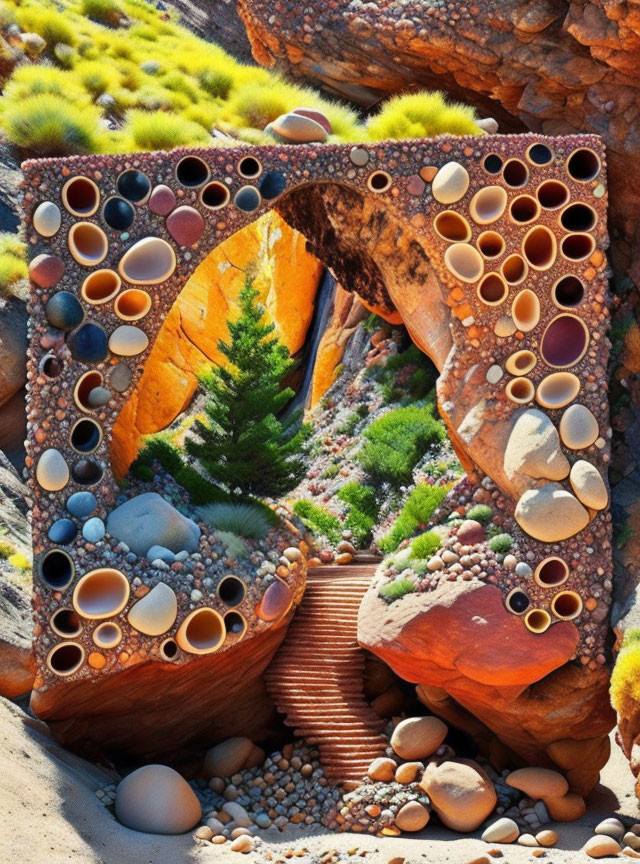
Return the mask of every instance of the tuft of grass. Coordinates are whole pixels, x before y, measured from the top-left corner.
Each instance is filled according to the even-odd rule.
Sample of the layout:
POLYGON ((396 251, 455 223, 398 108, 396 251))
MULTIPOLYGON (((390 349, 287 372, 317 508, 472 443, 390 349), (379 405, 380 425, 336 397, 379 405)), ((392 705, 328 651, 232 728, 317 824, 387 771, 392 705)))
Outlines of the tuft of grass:
POLYGON ((31 570, 32 566, 30 562, 23 554, 19 553, 14 553, 7 559, 9 564, 17 569, 25 571, 31 570))
POLYGON ((47 64, 31 64, 17 67, 6 86, 3 93, 3 103, 7 105, 39 95, 54 96, 76 105, 84 106, 88 105, 90 101, 86 91, 72 73, 47 64))
POLYGON ((342 538, 340 521, 334 514, 308 500, 297 500, 293 506, 293 510, 299 517, 305 526, 311 530, 314 534, 324 536, 331 542, 335 544, 339 543, 342 538))
POLYGON ((419 559, 426 559, 431 558, 436 551, 441 547, 441 537, 433 531, 429 531, 420 535, 413 540, 411 544, 411 549, 412 557, 419 559))
POLYGON ((511 548, 513 543, 512 537, 506 533, 502 533, 494 536, 488 541, 489 548, 497 554, 507 554, 511 548))
POLYGON ((640 697, 640 629, 629 630, 625 635, 622 648, 617 657, 611 678, 610 689, 611 703, 621 718, 627 719, 637 714, 640 697))
POLYGON ((15 234, 7 233, 0 233, 0 294, 5 296, 12 293, 15 285, 28 276, 28 270, 26 262, 26 245, 20 241, 15 234))
POLYGON ((119 27, 126 18, 126 15, 116 0, 82 0, 81 7, 82 14, 105 26, 115 28, 119 27))
POLYGON ((417 530, 426 528, 430 518, 445 497, 451 487, 448 485, 432 486, 428 484, 420 484, 414 488, 408 497, 401 512, 394 522, 389 533, 378 541, 379 548, 386 553, 394 551, 405 540, 414 535, 417 530))
POLYGON ((407 579, 401 578, 385 584, 379 590, 379 594, 386 599, 392 602, 408 594, 416 591, 416 587, 414 583, 407 579))
POLYGON ((234 85, 234 76, 228 71, 223 69, 211 68, 207 68, 202 70, 198 76, 198 81, 202 89, 210 96, 216 99, 227 99, 234 85))
POLYGON ((493 509, 487 505, 479 504, 471 507, 466 514, 466 518, 469 519, 474 520, 484 525, 488 524, 490 522, 493 515, 493 509))
POLYGON ((232 532, 216 530, 215 537, 224 545, 228 557, 237 561, 247 557, 249 550, 243 538, 238 536, 232 532))
POLYGON ((55 45, 61 43, 73 46, 76 42, 76 34, 67 17, 64 13, 51 8, 44 8, 38 4, 31 6, 23 4, 16 6, 16 20, 23 31, 38 33, 47 43, 47 49, 52 51, 55 45))
POLYGON ((37 95, 21 101, 13 101, 5 107, 2 118, 2 124, 9 138, 15 145, 36 156, 66 156, 102 152, 105 147, 105 138, 99 126, 100 118, 98 112, 89 107, 81 108, 59 97, 50 95, 37 95))
POLYGON ((168 150, 178 147, 198 143, 211 143, 210 136, 202 126, 197 123, 186 120, 180 116, 160 111, 145 112, 138 110, 133 110, 127 113, 127 126, 136 149, 147 150, 168 150))
POLYGON ((120 88, 121 84, 121 79, 116 67, 99 61, 83 60, 75 65, 73 74, 81 83, 84 88, 94 99, 105 93, 112 93, 120 88))
POLYGON ((225 502, 223 503, 215 503, 199 508, 198 513, 203 522, 213 529, 219 531, 232 533, 239 537, 251 539, 263 539, 268 533, 271 526, 269 521, 261 510, 251 504, 225 502))
POLYGON ((388 139, 397 139, 423 137, 433 137, 446 133, 456 135, 476 135, 480 133, 474 108, 457 103, 449 103, 441 92, 437 91, 430 92, 422 91, 417 93, 394 96, 383 105, 380 113, 371 118, 367 124, 368 140, 377 141, 388 139))

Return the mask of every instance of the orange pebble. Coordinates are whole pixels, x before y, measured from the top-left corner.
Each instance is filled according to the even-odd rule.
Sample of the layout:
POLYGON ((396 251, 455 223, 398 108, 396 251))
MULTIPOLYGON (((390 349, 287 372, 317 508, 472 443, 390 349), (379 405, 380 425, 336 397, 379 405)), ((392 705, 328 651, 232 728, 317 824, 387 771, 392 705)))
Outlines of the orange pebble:
POLYGON ((97 669, 102 669, 106 664, 106 659, 103 655, 98 652, 93 652, 89 654, 88 663, 92 668, 97 669))

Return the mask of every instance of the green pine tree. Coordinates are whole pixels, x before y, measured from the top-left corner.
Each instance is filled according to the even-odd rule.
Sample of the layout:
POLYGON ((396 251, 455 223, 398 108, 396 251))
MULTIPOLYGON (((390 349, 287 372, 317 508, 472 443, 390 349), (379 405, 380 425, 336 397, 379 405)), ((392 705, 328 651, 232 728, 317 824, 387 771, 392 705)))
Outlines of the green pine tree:
POLYGON ((253 278, 247 274, 240 296, 241 314, 235 322, 228 322, 230 341, 220 340, 218 347, 230 363, 226 366, 213 366, 199 376, 200 384, 208 397, 205 407, 206 418, 195 422, 192 427, 194 437, 187 440, 186 449, 212 481, 224 485, 233 498, 277 496, 287 492, 297 484, 304 473, 303 444, 310 431, 303 425, 295 432, 293 427, 301 415, 295 414, 283 422, 277 417, 295 393, 291 388, 282 389, 282 380, 293 364, 286 347, 271 335, 276 325, 263 322, 265 309, 256 302, 257 292, 253 286, 253 278))

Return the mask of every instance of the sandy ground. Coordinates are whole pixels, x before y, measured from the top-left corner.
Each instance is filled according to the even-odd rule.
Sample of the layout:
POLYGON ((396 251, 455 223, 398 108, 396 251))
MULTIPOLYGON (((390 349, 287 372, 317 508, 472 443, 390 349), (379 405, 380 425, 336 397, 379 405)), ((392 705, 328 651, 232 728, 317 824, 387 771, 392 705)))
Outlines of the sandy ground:
MULTIPOLYGON (((28 717, 13 703, 0 699, 0 864, 69 864, 206 864, 210 862, 264 862, 264 852, 282 853, 303 847, 315 855, 332 849, 368 851, 365 861, 371 864, 385 864, 394 857, 404 857, 407 864, 466 864, 491 849, 479 839, 459 835, 431 826, 416 836, 396 838, 382 838, 351 834, 331 834, 322 830, 313 832, 291 829, 282 834, 274 830, 262 833, 263 843, 260 850, 243 857, 224 846, 196 846, 191 836, 165 837, 137 833, 120 826, 94 795, 96 789, 113 781, 109 773, 65 752, 49 738, 45 725, 28 717)), ((532 858, 530 849, 513 845, 501 847, 505 864, 541 860, 555 864, 591 861, 580 850, 601 818, 615 814, 640 822, 640 812, 633 791, 633 778, 623 757, 614 744, 611 759, 602 775, 602 782, 589 799, 587 816, 578 823, 556 826, 560 842, 541 859, 532 858)))

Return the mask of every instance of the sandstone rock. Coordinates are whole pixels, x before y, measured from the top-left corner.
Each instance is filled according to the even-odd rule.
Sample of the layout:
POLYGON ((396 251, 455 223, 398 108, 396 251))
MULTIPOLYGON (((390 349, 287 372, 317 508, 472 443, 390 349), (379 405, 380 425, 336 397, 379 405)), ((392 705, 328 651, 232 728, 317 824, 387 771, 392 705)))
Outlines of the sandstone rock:
POLYGON ((475 520, 467 519, 462 522, 457 531, 457 535, 459 542, 465 545, 474 545, 480 543, 485 539, 486 533, 484 526, 475 520))
POLYGON ((539 845, 546 847, 551 847, 555 845, 558 841, 558 837, 557 833, 553 830, 549 829, 545 829, 536 834, 535 838, 539 845))
POLYGON ((555 480, 562 480, 569 474, 570 466, 566 456, 561 452, 559 435, 553 423, 547 415, 535 408, 523 412, 516 419, 510 434, 504 456, 504 471, 508 478, 512 481, 519 492, 526 490, 528 483, 527 478, 555 480))
POLYGON ((190 830, 200 820, 202 813, 200 804, 193 790, 177 772, 167 766, 159 765, 148 765, 134 771, 122 780, 116 789, 115 813, 120 822, 133 830, 156 834, 180 834, 190 830))
POLYGON ((585 460, 578 460, 572 465, 570 476, 571 485, 577 497, 585 506, 596 510, 600 510, 606 507, 608 502, 608 494, 604 480, 596 467, 585 460))
POLYGON ((613 838, 606 836, 595 836, 588 841, 582 849, 590 858, 596 858, 615 857, 622 851, 622 847, 613 838))
POLYGON ((511 819, 506 817, 502 817, 494 822, 486 828, 482 835, 482 840, 489 843, 511 843, 518 839, 520 834, 520 830, 516 822, 511 819))
POLYGON ((451 829, 462 832, 474 831, 487 817, 493 810, 497 802, 497 798, 493 784, 470 765, 449 761, 438 765, 431 763, 427 768, 420 783, 421 787, 429 797, 433 808, 443 823, 451 829))
POLYGON ((565 778, 557 772, 550 769, 537 767, 527 767, 511 772, 506 779, 506 784, 520 790, 530 797, 536 799, 558 798, 564 796, 569 790, 569 786, 565 778))
POLYGON ((110 513, 107 522, 107 531, 113 537, 127 544, 131 551, 140 557, 144 556, 149 548, 154 545, 161 545, 175 552, 186 551, 191 553, 197 550, 201 531, 194 522, 183 515, 156 493, 145 493, 127 501, 110 513))
POLYGON ((423 770, 423 765, 419 762, 406 762, 396 768, 395 777, 396 782, 404 784, 409 784, 414 782, 420 770, 423 770))
POLYGON ((557 484, 551 483, 539 488, 527 491, 520 497, 515 510, 515 518, 523 530, 536 539, 548 543, 559 542, 575 535, 585 528, 589 522, 589 514, 574 496, 557 484))
POLYGON ((438 717, 415 717, 403 720, 396 726, 392 734, 390 743, 394 750, 403 760, 422 760, 433 754, 443 741, 447 734, 448 728, 438 717))
POLYGON ((387 782, 394 779, 395 773, 397 766, 394 760, 386 757, 380 757, 373 760, 367 772, 369 777, 375 781, 382 781, 387 782))
POLYGON ((575 450, 585 449, 593 444, 599 435, 599 427, 596 418, 586 406, 578 403, 574 403, 566 409, 560 421, 559 428, 560 435, 565 446, 575 450))
POLYGON ((467 170, 460 164, 456 162, 449 162, 440 168, 432 182, 432 192, 434 197, 439 203, 446 204, 451 204, 460 200, 466 192, 469 186, 469 176, 467 170))
POLYGON ((400 830, 410 832, 416 832, 421 830, 428 824, 430 816, 429 812, 419 801, 412 801, 403 805, 395 817, 395 824, 400 830))
POLYGON ((228 739, 208 750, 204 760, 203 773, 204 778, 219 777, 229 777, 243 769, 254 747, 253 742, 245 737, 237 737, 228 739))
POLYGON ((557 822, 571 822, 582 818, 586 811, 586 805, 584 800, 580 795, 570 792, 561 797, 545 799, 545 805, 552 819, 557 822))

